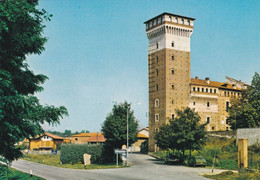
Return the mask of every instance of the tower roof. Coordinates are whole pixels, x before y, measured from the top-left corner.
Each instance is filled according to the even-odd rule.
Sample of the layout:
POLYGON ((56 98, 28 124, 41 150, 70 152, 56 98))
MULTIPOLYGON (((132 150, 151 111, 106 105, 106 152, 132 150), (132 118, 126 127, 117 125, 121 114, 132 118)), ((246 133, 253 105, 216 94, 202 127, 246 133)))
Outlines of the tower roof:
POLYGON ((169 15, 177 17, 184 18, 192 20, 195 20, 195 18, 188 17, 175 14, 165 12, 155 17, 144 22, 144 24, 145 24, 150 21, 155 19, 163 15, 169 15))

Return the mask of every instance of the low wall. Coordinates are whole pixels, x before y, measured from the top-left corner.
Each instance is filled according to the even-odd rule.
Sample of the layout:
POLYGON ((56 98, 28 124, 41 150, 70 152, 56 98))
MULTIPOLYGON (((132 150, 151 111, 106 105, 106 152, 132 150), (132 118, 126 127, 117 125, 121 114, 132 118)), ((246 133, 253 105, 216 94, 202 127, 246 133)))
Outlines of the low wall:
POLYGON ((236 143, 238 143, 238 139, 245 138, 249 139, 248 140, 248 146, 250 146, 256 143, 260 143, 260 128, 241 128, 237 129, 237 134, 236 143))

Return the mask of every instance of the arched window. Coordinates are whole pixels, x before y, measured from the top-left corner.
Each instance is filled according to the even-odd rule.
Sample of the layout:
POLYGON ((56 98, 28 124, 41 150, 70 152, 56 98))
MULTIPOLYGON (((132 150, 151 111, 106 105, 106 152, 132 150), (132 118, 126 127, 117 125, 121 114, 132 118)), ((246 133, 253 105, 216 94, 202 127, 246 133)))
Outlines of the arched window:
POLYGON ((171 46, 172 47, 174 47, 174 41, 172 41, 171 46))
POLYGON ((171 59, 174 60, 174 55, 172 55, 171 59))
POLYGON ((159 99, 156 99, 155 102, 155 107, 159 107, 159 99))
POLYGON ((174 84, 172 84, 172 89, 174 89, 174 84))
POLYGON ((156 84, 156 85, 156 89, 158 92, 159 88, 158 84, 156 84))
POLYGON ((172 68, 171 73, 174 74, 174 69, 173 70, 172 68))
POLYGON ((187 20, 187 24, 190 25, 190 20, 187 20))
POLYGON ((159 73, 159 70, 157 68, 156 70, 156 74, 158 77, 159 73))

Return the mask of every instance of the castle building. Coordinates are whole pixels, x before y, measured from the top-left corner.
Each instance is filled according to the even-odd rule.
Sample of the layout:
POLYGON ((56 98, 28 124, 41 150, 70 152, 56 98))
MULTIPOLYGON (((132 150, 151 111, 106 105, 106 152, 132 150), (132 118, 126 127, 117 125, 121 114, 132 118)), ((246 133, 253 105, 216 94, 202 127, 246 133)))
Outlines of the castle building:
POLYGON ((226 83, 211 81, 208 77, 204 79, 199 79, 198 77, 192 78, 190 76, 190 40, 193 32, 194 22, 196 19, 169 13, 163 13, 145 22, 146 26, 146 33, 149 40, 148 54, 149 82, 149 152, 156 151, 156 146, 154 138, 155 133, 159 130, 160 126, 166 123, 171 119, 174 119, 176 109, 180 109, 183 107, 189 107, 198 112, 201 118, 201 123, 208 122, 207 131, 220 131, 229 130, 230 128, 226 121, 227 115, 227 110, 230 105, 230 98, 241 96, 241 89, 246 88, 246 84, 229 77, 226 77, 226 83))

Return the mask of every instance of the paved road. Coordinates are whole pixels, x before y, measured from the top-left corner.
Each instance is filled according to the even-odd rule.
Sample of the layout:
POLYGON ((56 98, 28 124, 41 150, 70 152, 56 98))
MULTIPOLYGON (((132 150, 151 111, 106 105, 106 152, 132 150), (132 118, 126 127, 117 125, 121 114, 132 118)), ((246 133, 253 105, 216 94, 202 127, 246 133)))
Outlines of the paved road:
POLYGON ((132 167, 128 168, 101 169, 93 170, 81 170, 61 168, 39 164, 23 160, 14 161, 11 166, 14 168, 26 172, 32 170, 33 174, 50 180, 68 180, 66 179, 75 180, 84 180, 82 179, 91 180, 115 180, 119 179, 126 180, 136 179, 141 180, 141 179, 158 180, 188 180, 207 179, 199 175, 202 174, 211 172, 211 169, 203 168, 192 168, 181 166, 165 165, 163 161, 159 161, 147 155, 139 154, 132 154, 130 157, 132 167))

